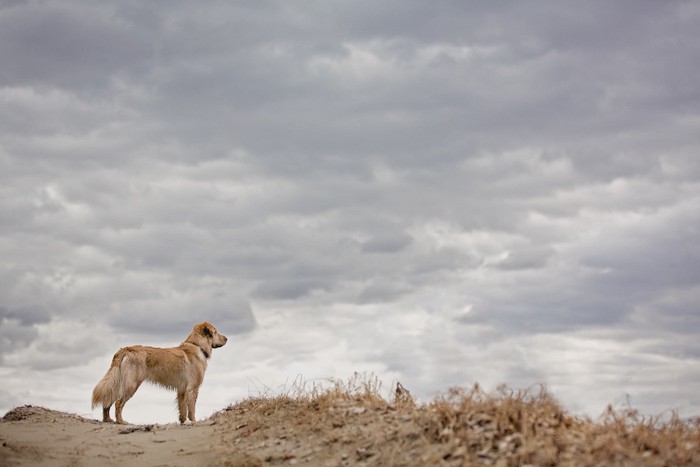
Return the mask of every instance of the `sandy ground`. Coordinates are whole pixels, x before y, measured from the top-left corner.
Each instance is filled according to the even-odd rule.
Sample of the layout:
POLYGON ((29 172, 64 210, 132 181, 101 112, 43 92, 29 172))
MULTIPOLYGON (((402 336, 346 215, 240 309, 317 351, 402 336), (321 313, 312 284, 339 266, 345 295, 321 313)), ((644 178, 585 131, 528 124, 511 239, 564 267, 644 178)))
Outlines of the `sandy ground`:
MULTIPOLYGON (((316 416, 318 412, 286 400, 250 401, 222 411, 203 421, 186 425, 173 424, 157 425, 121 425, 106 423, 40 407, 26 406, 13 409, 0 421, 0 466, 7 466, 234 466, 291 465, 419 465, 408 460, 426 459, 427 450, 400 450, 400 445, 378 444, 379 438, 386 434, 377 424, 400 425, 402 416, 389 406, 367 407, 360 403, 340 401, 322 412, 323 422, 316 416)), ((421 428, 406 418, 402 430, 413 440, 419 439, 421 428)), ((436 452, 437 460, 444 454, 436 452)))
POLYGON ((478 390, 455 392, 448 398, 417 406, 410 397, 387 401, 377 396, 374 390, 338 388, 330 391, 292 397, 284 396, 245 400, 194 424, 136 425, 116 425, 40 407, 26 406, 13 409, 0 420, 0 466, 239 466, 244 467, 276 465, 335 466, 441 466, 485 465, 529 467, 542 465, 581 466, 613 465, 626 466, 659 466, 700 465, 700 420, 684 422, 678 420, 662 424, 640 417, 634 412, 611 413, 600 421, 582 420, 566 414, 556 402, 544 393, 530 397, 521 393, 508 392, 491 397, 478 390))
POLYGON ((439 461, 450 450, 449 445, 430 450, 430 442, 420 442, 422 429, 410 418, 387 405, 376 406, 347 401, 339 401, 320 412, 286 400, 271 399, 244 403, 219 412, 208 419, 194 424, 136 425, 121 425, 106 423, 40 407, 26 406, 13 409, 0 421, 0 466, 208 466, 318 465, 323 466, 376 465, 422 465, 430 456, 439 461), (387 435, 395 441, 404 436, 420 443, 402 447, 400 443, 380 443, 387 435), (390 427, 400 427, 394 433, 390 427))
POLYGON ((0 465, 7 466, 115 466, 119 465, 140 466, 187 466, 220 465, 220 449, 214 449, 215 422, 209 420, 190 425, 169 424, 165 425, 120 425, 105 423, 39 407, 25 406, 10 411, 0 424, 0 465))

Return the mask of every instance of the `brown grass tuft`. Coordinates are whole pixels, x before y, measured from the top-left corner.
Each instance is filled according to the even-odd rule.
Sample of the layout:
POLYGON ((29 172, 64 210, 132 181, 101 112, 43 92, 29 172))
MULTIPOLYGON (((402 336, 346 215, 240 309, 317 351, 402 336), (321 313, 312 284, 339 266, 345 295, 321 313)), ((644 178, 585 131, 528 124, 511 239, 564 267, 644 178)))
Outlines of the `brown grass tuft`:
POLYGON ((615 411, 611 409, 597 422, 568 415, 542 385, 523 391, 515 391, 502 386, 493 393, 484 392, 478 385, 467 389, 456 388, 426 404, 416 403, 409 391, 399 383, 391 401, 381 395, 381 384, 376 378, 356 374, 348 382, 331 381, 326 384, 308 384, 297 380, 287 393, 270 397, 252 398, 232 406, 211 417, 219 427, 223 442, 239 453, 268 464, 327 465, 470 465, 474 464, 508 466, 543 465, 648 465, 653 466, 700 465, 700 425, 681 420, 675 415, 664 421, 657 417, 643 417, 633 410, 615 411))

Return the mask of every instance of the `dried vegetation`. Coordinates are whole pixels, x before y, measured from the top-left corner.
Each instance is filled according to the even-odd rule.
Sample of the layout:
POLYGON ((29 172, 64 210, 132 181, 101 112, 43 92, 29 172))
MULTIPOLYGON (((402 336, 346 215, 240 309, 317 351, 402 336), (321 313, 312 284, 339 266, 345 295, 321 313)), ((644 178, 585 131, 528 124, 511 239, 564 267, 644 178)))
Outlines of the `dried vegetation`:
POLYGON ((503 387, 491 395, 476 385, 470 389, 455 389, 427 404, 417 404, 408 391, 399 384, 395 393, 389 400, 380 395, 381 384, 375 379, 357 376, 346 383, 336 382, 325 388, 315 385, 295 384, 293 390, 283 395, 253 398, 229 407, 211 417, 223 445, 228 447, 235 465, 469 465, 527 466, 568 465, 674 466, 683 465, 700 465, 700 423, 681 419, 672 415, 665 420, 643 417, 633 410, 617 411, 610 409, 598 422, 571 416, 541 387, 525 391, 511 391, 503 387))

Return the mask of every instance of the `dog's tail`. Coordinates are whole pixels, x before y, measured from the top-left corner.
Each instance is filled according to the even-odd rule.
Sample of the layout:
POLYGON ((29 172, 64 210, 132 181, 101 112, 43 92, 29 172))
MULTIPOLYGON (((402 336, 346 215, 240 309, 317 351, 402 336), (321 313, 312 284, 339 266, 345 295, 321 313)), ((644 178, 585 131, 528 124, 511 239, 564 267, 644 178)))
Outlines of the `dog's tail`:
POLYGON ((93 391, 92 396, 92 408, 99 406, 106 408, 110 407, 120 396, 122 383, 121 366, 122 361, 125 355, 124 349, 121 349, 114 355, 111 366, 103 378, 98 382, 93 391))

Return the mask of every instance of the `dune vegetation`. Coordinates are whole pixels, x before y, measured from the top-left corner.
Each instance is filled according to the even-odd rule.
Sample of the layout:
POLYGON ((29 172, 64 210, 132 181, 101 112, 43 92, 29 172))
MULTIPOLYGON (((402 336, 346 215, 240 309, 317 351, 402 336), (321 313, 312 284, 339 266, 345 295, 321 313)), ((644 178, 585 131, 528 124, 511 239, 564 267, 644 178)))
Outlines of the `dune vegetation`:
POLYGON ((336 382, 324 389, 317 386, 298 385, 287 395, 253 398, 231 406, 211 417, 226 427, 222 441, 231 442, 250 457, 259 459, 262 464, 287 462, 312 465, 353 465, 360 462, 372 465, 464 465, 479 464, 509 466, 542 465, 700 465, 700 420, 682 420, 672 413, 667 417, 645 417, 631 409, 616 411, 611 408, 597 421, 569 415, 545 389, 539 386, 526 391, 514 391, 502 386, 493 393, 487 393, 477 385, 468 389, 452 389, 429 403, 416 403, 409 391, 399 384, 389 400, 381 395, 381 383, 376 379, 356 376, 347 382, 336 382))
POLYGON ((331 466, 358 465, 396 466, 454 465, 538 466, 667 466, 700 465, 700 419, 683 420, 670 411, 666 416, 647 417, 631 409, 609 410, 596 420, 571 415, 542 387, 538 386, 525 390, 511 390, 504 386, 488 393, 478 386, 451 389, 428 403, 418 403, 399 382, 385 397, 379 379, 356 375, 347 381, 332 381, 321 384, 296 381, 289 390, 252 397, 232 405, 193 425, 115 425, 46 409, 26 406, 9 411, 0 424, 0 460, 2 465, 96 465, 217 465, 240 466, 289 465, 331 466))

